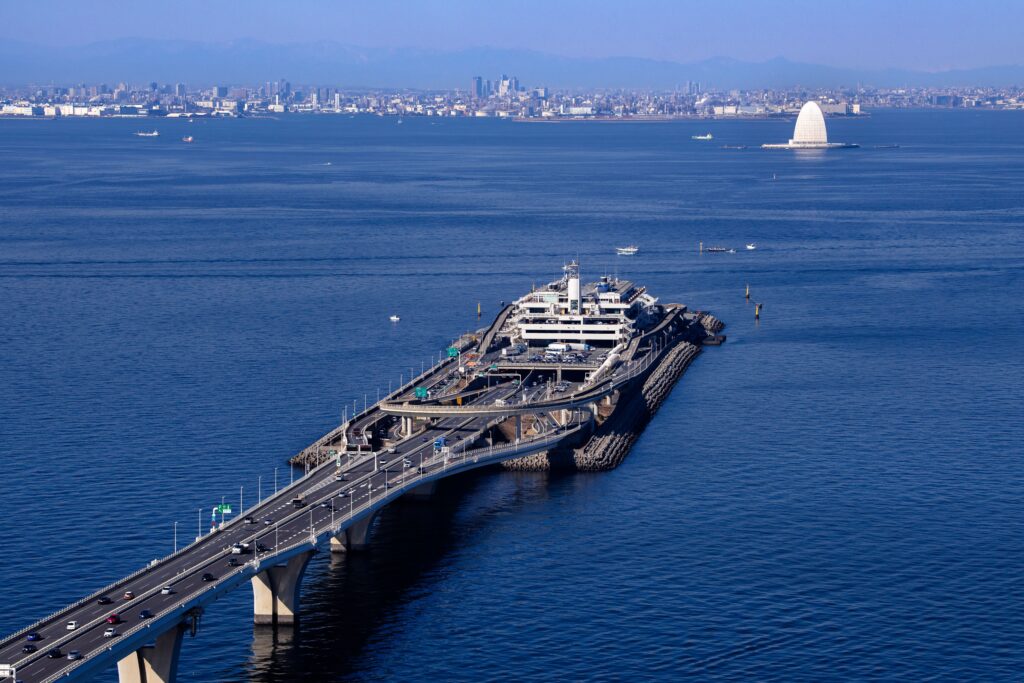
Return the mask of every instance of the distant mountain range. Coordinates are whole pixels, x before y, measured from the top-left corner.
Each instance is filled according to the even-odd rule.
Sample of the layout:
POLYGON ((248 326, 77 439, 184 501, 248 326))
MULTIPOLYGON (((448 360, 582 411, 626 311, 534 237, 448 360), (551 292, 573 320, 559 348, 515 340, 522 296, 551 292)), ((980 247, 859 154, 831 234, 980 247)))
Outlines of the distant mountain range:
POLYGON ((7 85, 115 82, 183 82, 191 85, 250 84, 285 78, 293 82, 340 86, 439 89, 466 88, 475 74, 495 80, 502 74, 516 75, 525 86, 597 88, 672 88, 693 80, 719 88, 835 87, 861 84, 873 86, 999 86, 1024 84, 1024 66, 1014 65, 932 72, 899 69, 865 70, 794 62, 780 58, 759 62, 745 62, 722 57, 686 63, 627 57, 591 59, 565 57, 524 50, 477 48, 454 51, 366 48, 331 42, 275 44, 251 40, 215 43, 138 39, 133 38, 75 46, 45 46, 9 41, 0 42, 0 81, 7 85))

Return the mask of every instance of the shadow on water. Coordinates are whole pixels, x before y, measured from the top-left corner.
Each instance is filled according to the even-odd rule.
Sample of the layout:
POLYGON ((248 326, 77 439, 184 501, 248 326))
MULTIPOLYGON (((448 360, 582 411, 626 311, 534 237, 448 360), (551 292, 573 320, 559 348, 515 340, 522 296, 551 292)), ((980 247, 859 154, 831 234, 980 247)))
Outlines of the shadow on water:
POLYGON ((311 565, 303 587, 300 622, 294 627, 254 626, 252 653, 243 678, 262 683, 280 683, 315 680, 344 680, 362 669, 358 664, 368 640, 382 637, 381 630, 391 615, 407 609, 432 590, 439 570, 448 565, 453 552, 472 545, 474 535, 485 528, 493 516, 509 514, 532 499, 549 497, 550 485, 573 476, 541 473, 503 473, 494 467, 440 482, 434 495, 428 499, 404 499, 382 510, 371 533, 369 547, 361 552, 329 553, 324 548, 312 562, 329 564, 326 568, 311 565))

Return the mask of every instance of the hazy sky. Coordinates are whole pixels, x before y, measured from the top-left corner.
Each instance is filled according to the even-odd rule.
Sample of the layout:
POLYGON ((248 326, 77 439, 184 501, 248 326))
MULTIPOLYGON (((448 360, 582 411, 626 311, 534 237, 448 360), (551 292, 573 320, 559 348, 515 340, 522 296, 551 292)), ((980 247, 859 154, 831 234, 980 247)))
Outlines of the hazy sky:
POLYGON ((0 0, 0 38, 47 44, 79 44, 125 37, 226 41, 248 38, 285 43, 327 40, 372 47, 423 47, 447 50, 484 46, 531 49, 571 56, 637 56, 687 62, 717 56, 759 61, 779 56, 794 60, 853 67, 903 67, 929 70, 1024 63, 1024 0, 336 0, 0 0))

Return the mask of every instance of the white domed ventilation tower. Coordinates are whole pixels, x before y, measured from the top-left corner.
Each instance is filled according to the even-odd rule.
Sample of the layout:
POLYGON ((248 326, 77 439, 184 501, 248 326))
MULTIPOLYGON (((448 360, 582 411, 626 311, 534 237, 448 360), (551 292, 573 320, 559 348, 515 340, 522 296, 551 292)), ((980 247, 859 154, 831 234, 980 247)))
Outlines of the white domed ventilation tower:
POLYGON ((808 101, 802 107, 797 118, 792 138, 786 144, 764 144, 761 148, 770 149, 812 150, 819 149, 844 148, 854 148, 859 146, 855 144, 828 142, 825 120, 820 105, 814 101, 808 101))
POLYGON ((814 101, 808 101, 802 107, 796 121, 793 137, 789 142, 792 146, 807 145, 823 145, 828 143, 824 115, 818 103, 814 101))

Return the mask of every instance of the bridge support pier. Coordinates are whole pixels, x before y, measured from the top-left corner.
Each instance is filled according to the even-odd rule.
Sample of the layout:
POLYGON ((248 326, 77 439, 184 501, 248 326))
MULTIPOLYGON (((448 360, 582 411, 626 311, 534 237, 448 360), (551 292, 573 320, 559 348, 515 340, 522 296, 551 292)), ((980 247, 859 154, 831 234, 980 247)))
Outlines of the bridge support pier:
POLYGON ((522 417, 519 413, 515 417, 515 438, 517 442, 522 439, 522 417))
POLYGON ((366 550, 369 541, 370 529, 376 516, 374 513, 354 523, 331 538, 330 547, 332 553, 337 553, 366 550))
POLYGON ((252 579, 254 606, 254 624, 293 624, 297 621, 301 583, 305 570, 314 551, 309 550, 291 558, 286 564, 272 567, 258 573, 252 579))
POLYGON ((188 627, 183 623, 175 626, 158 636, 154 645, 145 646, 118 661, 118 673, 119 683, 175 683, 183 633, 188 627))

